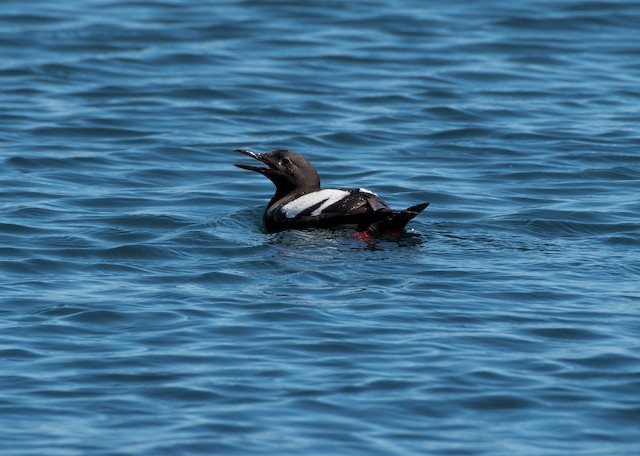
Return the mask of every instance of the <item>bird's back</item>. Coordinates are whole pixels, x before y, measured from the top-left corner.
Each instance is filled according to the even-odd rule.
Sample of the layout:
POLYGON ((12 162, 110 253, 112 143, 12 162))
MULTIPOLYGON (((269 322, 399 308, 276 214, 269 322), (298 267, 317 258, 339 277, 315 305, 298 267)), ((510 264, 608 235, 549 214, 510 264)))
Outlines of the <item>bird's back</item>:
POLYGON ((352 228, 363 229, 393 213, 388 204, 371 191, 360 189, 324 189, 302 195, 267 209, 265 216, 265 223, 268 230, 279 230, 293 228, 321 227, 326 228, 352 228))

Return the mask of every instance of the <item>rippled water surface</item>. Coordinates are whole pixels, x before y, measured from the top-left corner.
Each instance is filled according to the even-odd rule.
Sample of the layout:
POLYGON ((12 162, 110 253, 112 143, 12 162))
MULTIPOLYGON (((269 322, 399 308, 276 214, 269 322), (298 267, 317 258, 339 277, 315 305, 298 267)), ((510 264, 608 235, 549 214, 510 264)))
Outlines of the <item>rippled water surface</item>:
POLYGON ((153 1, 93 0, 66 2, 4 0, 0 5, 0 203, 0 452, 4 455, 304 454, 371 455, 628 455, 640 452, 640 4, 636 1, 315 1, 153 1), (282 146, 303 153, 317 166, 325 186, 369 187, 398 209, 429 200, 429 209, 411 222, 403 238, 365 241, 348 231, 262 232, 261 214, 274 189, 263 176, 235 168, 238 147, 263 151, 282 146))

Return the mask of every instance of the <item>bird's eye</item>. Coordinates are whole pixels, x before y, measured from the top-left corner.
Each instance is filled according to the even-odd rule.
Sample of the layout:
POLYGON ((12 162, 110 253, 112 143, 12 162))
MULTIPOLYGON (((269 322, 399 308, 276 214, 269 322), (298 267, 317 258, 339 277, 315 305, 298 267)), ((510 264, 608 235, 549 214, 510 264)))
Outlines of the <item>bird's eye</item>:
POLYGON ((281 160, 281 164, 285 166, 287 166, 291 163, 289 159, 288 158, 284 158, 281 160))

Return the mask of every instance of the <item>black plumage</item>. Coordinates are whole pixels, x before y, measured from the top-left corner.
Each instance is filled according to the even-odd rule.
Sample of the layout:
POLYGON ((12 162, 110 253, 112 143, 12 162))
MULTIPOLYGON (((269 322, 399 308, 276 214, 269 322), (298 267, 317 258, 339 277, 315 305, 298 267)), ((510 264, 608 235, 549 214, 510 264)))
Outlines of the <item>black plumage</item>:
POLYGON ((274 183, 276 190, 264 213, 264 223, 267 231, 274 232, 289 229, 330 228, 353 228, 359 231, 366 231, 373 234, 384 233, 400 233, 409 221, 425 209, 429 203, 421 203, 400 211, 392 210, 389 205, 372 192, 364 189, 321 189, 319 176, 313 165, 301 155, 289 150, 276 150, 265 153, 258 153, 248 150, 235 150, 264 163, 264 167, 236 163, 237 167, 261 173, 267 177, 274 183))

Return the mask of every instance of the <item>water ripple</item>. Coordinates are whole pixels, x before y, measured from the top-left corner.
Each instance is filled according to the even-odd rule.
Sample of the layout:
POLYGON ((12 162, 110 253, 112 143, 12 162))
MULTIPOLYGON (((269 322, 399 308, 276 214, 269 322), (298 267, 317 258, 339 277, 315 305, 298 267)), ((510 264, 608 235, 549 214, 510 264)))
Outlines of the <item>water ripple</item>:
POLYGON ((284 0, 267 4, 258 0, 215 2, 98 0, 68 3, 8 1, 0 13, 0 83, 2 218, 0 225, 1 314, 0 447, 8 454, 386 454, 633 454, 636 449, 640 365, 637 316, 640 270, 637 183, 639 178, 637 5, 627 1, 503 2, 431 4, 374 0, 336 4, 284 0), (401 238, 364 240, 347 231, 264 232, 261 217, 274 188, 265 178, 233 168, 235 148, 290 147, 307 155, 317 167, 326 187, 369 187, 398 209, 424 200, 432 203, 401 238))

